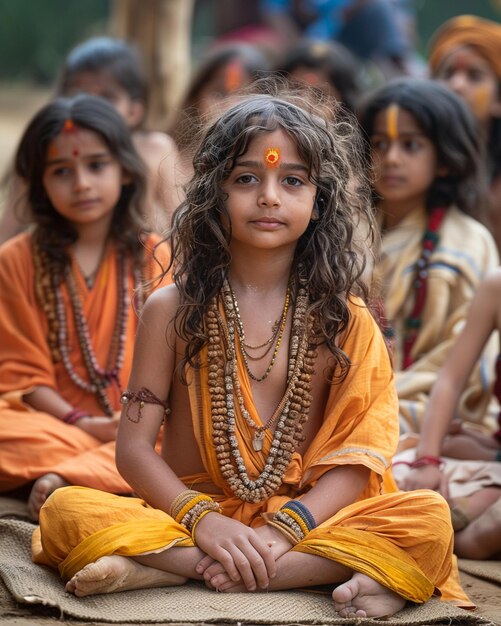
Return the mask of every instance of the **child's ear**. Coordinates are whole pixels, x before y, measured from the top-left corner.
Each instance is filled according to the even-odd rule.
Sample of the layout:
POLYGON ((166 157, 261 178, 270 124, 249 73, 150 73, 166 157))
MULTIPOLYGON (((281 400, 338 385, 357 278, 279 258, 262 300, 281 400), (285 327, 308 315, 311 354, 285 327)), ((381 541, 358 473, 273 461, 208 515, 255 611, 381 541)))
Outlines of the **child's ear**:
POLYGON ((314 202, 311 217, 311 221, 316 222, 321 218, 323 211, 325 207, 325 201, 323 197, 317 195, 317 196, 314 202))
POLYGON ((125 186, 131 184, 133 181, 132 175, 124 170, 122 170, 122 185, 125 186))
POLYGON ((145 116, 146 111, 144 103, 140 100, 131 100, 129 106, 127 117, 127 124, 130 129, 134 129, 138 127, 142 122, 145 116))
MULTIPOLYGON (((497 97, 495 101, 493 103, 491 109, 491 116, 495 118, 501 118, 501 92, 499 92, 497 97)), ((498 92, 501 88, 501 85, 498 89, 498 92)))

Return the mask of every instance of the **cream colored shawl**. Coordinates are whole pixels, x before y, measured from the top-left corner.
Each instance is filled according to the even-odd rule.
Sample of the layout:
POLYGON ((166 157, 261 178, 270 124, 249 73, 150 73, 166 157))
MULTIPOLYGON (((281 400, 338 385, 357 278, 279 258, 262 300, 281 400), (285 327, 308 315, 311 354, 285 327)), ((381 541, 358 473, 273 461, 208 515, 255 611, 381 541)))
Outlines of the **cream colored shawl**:
MULTIPOLYGON (((385 314, 396 334, 394 357, 401 427, 402 432, 419 432, 421 422, 428 396, 438 371, 464 323, 468 308, 479 282, 488 271, 498 265, 499 259, 493 238, 484 226, 452 207, 445 218, 441 228, 439 244, 431 256, 428 276, 426 301, 422 315, 422 326, 411 353, 414 361, 411 367, 402 372, 404 324, 414 305, 414 286, 415 264, 421 253, 421 244, 426 225, 426 214, 424 209, 411 213, 394 229, 383 234, 379 261, 376 265, 374 276, 385 305, 385 314)), ((458 415, 461 419, 478 423, 484 419, 490 397, 496 347, 490 343, 460 399, 458 415)))

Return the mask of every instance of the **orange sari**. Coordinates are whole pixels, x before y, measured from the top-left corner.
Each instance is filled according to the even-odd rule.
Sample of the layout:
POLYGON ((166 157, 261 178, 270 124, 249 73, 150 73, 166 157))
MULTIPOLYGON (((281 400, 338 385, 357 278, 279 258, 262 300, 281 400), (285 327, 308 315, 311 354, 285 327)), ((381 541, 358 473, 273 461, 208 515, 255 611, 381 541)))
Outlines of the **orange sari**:
MULTIPOLYGON (((61 363, 53 363, 47 341, 48 325, 46 316, 36 297, 30 234, 23 234, 6 243, 0 250, 0 338, 0 492, 17 488, 49 472, 55 472, 70 484, 82 485, 116 493, 131 492, 130 488, 116 470, 114 457, 115 442, 102 443, 81 429, 66 424, 48 413, 36 411, 23 401, 23 396, 38 386, 45 386, 54 389, 73 406, 81 408, 96 416, 104 414, 95 395, 87 392, 74 383, 61 363)), ((115 246, 109 244, 92 287, 88 288, 76 262, 71 262, 97 362, 102 364, 106 362, 114 330, 118 304, 116 254, 115 246)), ((87 381, 86 370, 78 344, 72 310, 67 289, 63 284, 63 297, 66 313, 71 360, 76 373, 87 381)), ((131 366, 134 340, 138 321, 134 307, 129 303, 125 342, 124 359, 119 378, 122 388, 127 384, 131 366)), ((153 248, 159 239, 150 235, 146 241, 147 275, 154 276, 160 270, 152 257, 153 248)), ((116 383, 106 389, 113 409, 120 410, 120 389, 116 383)), ((162 244, 155 253, 164 268, 168 259, 167 248, 162 244)), ((129 268, 128 291, 131 296, 134 284, 132 272, 129 268)))
MULTIPOLYGON (((308 491, 325 472, 341 464, 361 464, 372 470, 369 484, 358 501, 346 507, 312 531, 291 550, 322 556, 364 573, 412 602, 425 602, 435 593, 464 607, 472 606, 459 584, 452 552, 453 533, 447 504, 437 493, 429 491, 398 493, 389 470, 398 438, 397 401, 391 368, 384 342, 371 315, 359 300, 351 304, 352 319, 343 347, 353 364, 343 383, 331 385, 322 426, 304 455, 294 454, 279 491, 267 500, 259 503, 242 502, 232 492, 221 475, 212 440, 212 427, 206 367, 194 372, 189 386, 193 423, 206 473, 182 479, 189 486, 208 478, 223 490, 223 495, 213 495, 222 505, 223 513, 251 526, 264 525, 263 513, 276 511, 287 501, 308 491)), ((128 556, 164 550, 174 546, 194 546, 190 533, 163 511, 152 508, 140 499, 124 498, 80 488, 66 488, 55 491, 40 511, 41 537, 35 532, 33 548, 34 561, 58 567, 63 578, 69 578, 87 564, 109 554, 128 556)), ((247 424, 237 410, 236 425, 240 451, 249 474, 261 471, 271 443, 269 432, 262 451, 253 450, 247 424)), ((250 392, 250 386, 243 364, 239 362, 239 373, 244 401, 254 420, 260 423, 250 392)))

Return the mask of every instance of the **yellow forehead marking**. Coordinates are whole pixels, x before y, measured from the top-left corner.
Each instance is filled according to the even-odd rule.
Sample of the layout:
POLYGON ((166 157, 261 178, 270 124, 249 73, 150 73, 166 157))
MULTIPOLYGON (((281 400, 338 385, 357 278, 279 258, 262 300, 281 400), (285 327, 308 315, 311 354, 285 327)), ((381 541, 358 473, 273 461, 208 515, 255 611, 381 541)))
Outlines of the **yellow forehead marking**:
POLYGON ((478 117, 484 117, 488 110, 489 104, 489 90, 487 86, 480 86, 477 90, 474 96, 474 100, 473 104, 474 112, 478 117))
POLYGON ((265 150, 264 157, 265 164, 269 167, 275 167, 279 165, 280 159, 280 148, 270 147, 265 150))
POLYGON ((387 124, 387 131, 388 137, 392 140, 396 140, 398 137, 398 116, 399 108, 397 104, 393 103, 388 107, 386 120, 387 124))

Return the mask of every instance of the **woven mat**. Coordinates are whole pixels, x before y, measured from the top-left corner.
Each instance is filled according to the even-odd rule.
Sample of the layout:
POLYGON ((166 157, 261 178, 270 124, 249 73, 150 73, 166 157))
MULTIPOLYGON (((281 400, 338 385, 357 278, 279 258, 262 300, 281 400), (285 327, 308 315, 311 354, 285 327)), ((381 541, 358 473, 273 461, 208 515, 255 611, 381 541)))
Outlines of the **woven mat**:
MULTIPOLYGON (((55 608, 60 616, 92 621, 104 621, 112 623, 189 623, 212 622, 259 624, 360 624, 360 619, 342 619, 335 614, 329 594, 295 591, 254 594, 217 594, 206 589, 202 584, 194 583, 180 587, 141 590, 95 596, 79 599, 65 591, 57 574, 49 569, 34 565, 30 557, 30 541, 33 525, 23 521, 3 519, 0 523, 0 577, 16 601, 22 604, 41 605, 55 608)), ((433 599, 424 605, 406 608, 391 618, 384 620, 385 626, 410 626, 436 624, 478 625, 491 623, 471 613, 433 599)), ((363 625, 381 626, 381 620, 365 619, 363 625)))
POLYGON ((28 514, 27 503, 21 500, 8 497, 0 496, 0 518, 8 517, 9 518, 28 519, 28 514))
POLYGON ((501 561, 490 561, 459 559, 458 563, 460 570, 467 573, 482 579, 490 581, 501 585, 501 561))

